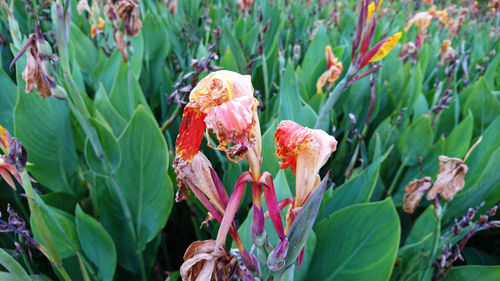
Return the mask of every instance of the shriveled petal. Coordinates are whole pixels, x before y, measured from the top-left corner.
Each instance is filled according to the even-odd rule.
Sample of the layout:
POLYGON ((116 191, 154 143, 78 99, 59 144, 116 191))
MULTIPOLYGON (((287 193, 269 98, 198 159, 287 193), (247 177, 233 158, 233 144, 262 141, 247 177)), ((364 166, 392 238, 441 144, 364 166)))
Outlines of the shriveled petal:
POLYGON ((423 177, 425 178, 415 180, 409 183, 404 189, 405 194, 403 201, 404 202, 403 209, 405 212, 410 214, 413 213, 418 206, 426 190, 432 186, 430 177, 423 177))
POLYGON ((222 150, 226 152, 230 160, 237 161, 241 160, 243 156, 255 143, 256 136, 253 128, 258 121, 255 113, 257 109, 258 102, 255 98, 247 96, 236 98, 215 107, 209 111, 205 119, 207 130, 211 130, 216 137, 219 144, 215 149, 222 150))
POLYGON ((434 199, 439 192, 440 197, 448 201, 452 199, 456 193, 463 189, 465 182, 465 176, 468 170, 468 166, 464 164, 463 160, 456 158, 450 158, 446 156, 440 156, 439 159, 440 170, 436 179, 433 186, 427 195, 427 199, 430 200, 434 199))
POLYGON ((223 248, 216 248, 216 242, 213 240, 207 240, 203 241, 195 241, 189 246, 184 255, 184 262, 179 270, 183 281, 208 280, 212 280, 217 276, 223 276, 225 281, 227 279, 235 272, 237 265, 236 260, 223 248))
POLYGON ((402 35, 402 33, 398 32, 387 39, 381 47, 377 52, 370 60, 369 62, 374 62, 378 61, 382 59, 389 54, 391 50, 395 47, 402 35))
POLYGON ((206 126, 204 120, 207 114, 198 110, 198 109, 186 106, 183 113, 182 122, 179 130, 179 134, 176 141, 176 151, 178 156, 183 160, 189 162, 193 159, 198 152, 203 136, 206 126))

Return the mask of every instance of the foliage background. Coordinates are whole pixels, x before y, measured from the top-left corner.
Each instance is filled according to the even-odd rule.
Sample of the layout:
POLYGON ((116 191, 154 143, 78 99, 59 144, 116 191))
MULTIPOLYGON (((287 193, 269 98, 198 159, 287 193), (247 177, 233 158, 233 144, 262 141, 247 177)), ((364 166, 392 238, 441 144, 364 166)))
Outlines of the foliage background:
MULTIPOLYGON (((357 18, 357 1, 328 2, 310 1, 257 1, 250 12, 238 12, 237 2, 187 0, 178 2, 177 12, 172 15, 166 2, 140 1, 140 10, 143 26, 139 36, 130 37, 130 59, 127 64, 114 46, 110 23, 106 22, 104 32, 93 39, 89 36, 92 20, 77 13, 77 1, 70 1, 71 21, 68 47, 70 75, 57 82, 66 87, 74 86, 82 96, 110 164, 107 168, 98 161, 86 135, 65 101, 24 93, 25 83, 20 77, 27 59, 23 56, 11 70, 8 66, 19 49, 13 42, 7 10, 1 9, 0 123, 26 146, 36 190, 47 206, 44 212, 57 249, 72 280, 83 280, 79 260, 82 256, 93 280, 122 280, 139 275, 142 263, 150 280, 165 280, 167 273, 179 270, 184 251, 192 241, 213 238, 218 228, 216 221, 199 228, 207 213, 195 197, 174 205, 175 176, 172 170, 175 140, 181 120, 172 92, 190 83, 190 77, 182 85, 176 85, 188 73, 214 53, 211 65, 250 75, 260 104, 259 115, 263 138, 263 168, 274 175, 279 200, 294 194, 294 177, 289 170, 280 171, 274 153, 274 132, 279 121, 289 119, 312 128, 327 94, 315 94, 316 79, 326 70, 324 48, 330 44, 346 69, 350 62, 350 51, 357 18), (218 27, 221 33, 218 42, 213 32, 218 27), (172 120, 168 128, 161 128, 167 120, 172 120), (48 214, 60 224, 63 234, 48 214), (130 214, 123 207, 123 198, 130 214)), ((428 34, 415 62, 399 60, 398 56, 402 45, 414 39, 417 31, 415 27, 404 33, 397 47, 382 61, 383 65, 376 73, 376 99, 370 120, 366 123, 370 102, 369 76, 361 79, 344 92, 332 111, 330 131, 339 140, 338 149, 322 170, 332 170, 331 179, 337 188, 327 191, 313 234, 309 239, 303 267, 296 275, 297 280, 413 280, 430 265, 426 255, 433 242, 435 220, 430 202, 423 200, 416 214, 409 215, 401 212, 403 188, 408 182, 426 175, 434 178, 438 170, 438 156, 462 157, 480 135, 484 138, 465 163, 469 166, 465 188, 448 205, 443 220, 443 233, 469 209, 485 203, 478 212, 482 214, 500 201, 500 118, 500 56, 498 40, 488 38, 499 18, 485 16, 491 8, 481 1, 476 17, 471 14, 451 45, 459 52, 458 66, 452 76, 447 76, 447 66, 439 66, 438 50, 443 40, 449 38, 448 31, 435 20, 428 29, 428 34), (452 98, 445 108, 437 108, 445 92, 452 98), (392 196, 385 196, 391 184, 395 187, 392 196)), ((449 280, 470 280, 479 274, 485 281, 500 278, 500 232, 496 229, 477 233, 464 250, 464 258, 448 276, 449 280)), ((13 16, 24 39, 34 31, 34 19, 39 18, 47 40, 54 46, 54 2, 12 0, 13 16)), ((430 7, 421 1, 386 1, 383 5, 375 41, 402 30, 409 17, 430 7)), ((35 251, 31 260, 26 252, 15 258, 29 274, 41 279, 58 279, 57 273, 39 252, 35 251)), ((204 149, 229 191, 247 164, 224 161, 221 153, 204 149)), ((0 209, 4 211, 8 203, 29 223, 30 213, 21 187, 14 191, 0 181, 0 209)), ((251 195, 247 191, 236 218, 244 243, 250 245, 248 212, 251 207, 251 195)), ((15 236, 11 233, 1 233, 0 245, 11 255, 15 236)), ((467 7, 469 1, 435 1, 439 9, 448 6, 467 7)), ((35 238, 40 239, 36 229, 30 228, 35 238)), ((7 256, 1 264, 13 274, 6 264, 7 256)))

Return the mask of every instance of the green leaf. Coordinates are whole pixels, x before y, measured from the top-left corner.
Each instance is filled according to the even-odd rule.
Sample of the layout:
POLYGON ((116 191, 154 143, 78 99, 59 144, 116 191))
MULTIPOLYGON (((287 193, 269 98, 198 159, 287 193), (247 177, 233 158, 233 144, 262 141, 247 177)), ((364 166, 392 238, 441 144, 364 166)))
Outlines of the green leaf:
MULTIPOLYGON (((16 85, 0 67, 0 85, 2 85, 2 89, 0 91, 0 125, 2 126, 10 132, 14 132, 14 120, 13 113, 16 102, 17 94, 18 90, 16 85)), ((22 88, 21 91, 25 91, 22 88)))
POLYGON ((144 38, 144 61, 163 60, 167 54, 170 48, 170 44, 167 39, 168 35, 166 31, 166 27, 160 17, 156 17, 148 11, 144 19, 143 24, 142 34, 144 38))
POLYGON ((278 114, 278 121, 287 120, 291 120, 296 122, 305 127, 314 127, 317 117, 317 115, 311 107, 303 101, 298 88, 297 79, 293 69, 293 63, 289 61, 283 78, 281 82, 279 90, 280 104, 278 114))
POLYGON ((320 210, 317 220, 319 222, 329 215, 348 206, 356 204, 369 202, 372 193, 377 182, 380 168, 380 164, 384 161, 390 151, 389 151, 384 155, 379 157, 376 161, 371 164, 362 172, 356 176, 350 179, 342 185, 334 190, 330 198, 324 202, 324 204, 320 210))
POLYGON ((367 280, 372 281, 387 280, 393 268, 400 237, 400 225, 398 216, 391 199, 388 198, 381 202, 360 204, 348 207, 338 211, 320 223, 315 229, 317 239, 316 248, 309 272, 309 280, 367 280))
POLYGON ((402 134, 400 139, 398 143, 398 147, 401 153, 401 160, 404 164, 409 165, 414 165, 418 163, 419 156, 420 157, 424 158, 427 154, 432 145, 432 134, 430 120, 429 116, 423 116, 418 119, 405 130, 402 134))
POLYGON ((275 148, 274 135, 276 131, 277 127, 277 122, 275 119, 263 135, 262 138, 262 167, 261 167, 263 171, 269 171, 272 175, 276 174, 279 170, 279 162, 275 155, 275 148))
POLYGON ((114 136, 110 129, 107 128, 98 121, 94 119, 91 119, 91 122, 97 133, 102 147, 103 155, 97 155, 88 138, 85 145, 85 158, 87 163, 92 171, 97 174, 102 176, 106 176, 116 171, 120 165, 121 159, 120 147, 119 146, 118 141, 114 136))
POLYGON ((459 281, 482 280, 500 280, 500 266, 486 266, 469 265, 465 266, 461 266, 453 267, 449 274, 444 278, 440 280, 444 281, 459 281))
POLYGON ((137 265, 136 261, 125 258, 127 254, 141 253, 145 249, 148 242, 152 241, 165 224, 169 215, 173 201, 173 195, 172 184, 167 176, 168 153, 165 140, 155 120, 143 106, 139 106, 125 130, 118 140, 123 161, 116 173, 119 189, 122 194, 131 213, 136 239, 135 243, 124 228, 126 223, 118 195, 111 186, 112 182, 108 184, 108 198, 100 203, 110 205, 103 207, 103 212, 107 213, 103 219, 103 223, 117 245, 118 255, 123 258, 118 259, 120 264, 131 270, 135 270, 137 265))
POLYGON ((445 148, 444 155, 451 157, 463 157, 469 148, 473 130, 473 118, 472 114, 468 114, 466 118, 457 126, 455 128, 451 133, 445 140, 445 148))
POLYGON ((137 79, 129 65, 125 63, 122 63, 115 78, 110 94, 109 99, 111 103, 125 120, 129 120, 132 116, 139 105, 143 105, 149 111, 148 106, 139 83, 137 79))
POLYGON ((98 269, 98 275, 101 281, 113 280, 117 259, 115 246, 111 237, 101 225, 93 218, 82 211, 79 205, 77 205, 75 213, 76 217, 76 227, 80 243, 84 254, 98 269))
POLYGON ((28 154, 28 162, 33 163, 27 167, 36 180, 52 191, 62 191, 74 193, 72 180, 78 169, 78 159, 76 153, 74 141, 70 125, 70 119, 68 110, 65 102, 54 98, 48 98, 44 100, 35 92, 28 94, 24 94, 24 81, 18 76, 19 95, 18 102, 14 110, 14 119, 15 135, 24 145, 28 154))
POLYGON ((69 47, 73 49, 74 53, 73 57, 79 65, 82 71, 86 72, 91 75, 93 74, 95 69, 97 65, 98 51, 89 37, 80 30, 77 26, 72 23, 69 34, 69 47))
POLYGON ((500 115, 500 103, 490 90, 484 78, 482 77, 472 86, 474 90, 470 93, 468 98, 462 108, 462 114, 465 115, 471 111, 474 117, 474 125, 475 131, 480 133, 493 121, 500 115))
MULTIPOLYGON (((74 218, 71 214, 50 206, 46 208, 40 208, 39 210, 42 215, 43 220, 47 226, 57 249, 63 259, 76 255, 75 249, 77 249, 78 241, 76 230, 74 222, 74 218), (47 210, 62 228, 63 234, 61 232, 51 219, 47 213, 47 210)), ((30 218, 30 223, 33 227, 33 234, 36 241, 42 241, 41 236, 33 221, 33 214, 30 218)))
POLYGON ((127 120, 123 118, 116 109, 111 103, 108 97, 102 84, 101 84, 96 94, 94 104, 99 113, 104 121, 109 124, 112 129, 115 136, 119 136, 127 124, 127 120))
POLYGON ((11 274, 12 279, 3 279, 3 276, 0 276, 2 281, 3 280, 8 280, 27 281, 31 281, 30 277, 28 275, 20 264, 4 250, 5 249, 0 248, 0 264, 10 272, 11 274))
POLYGON ((311 194, 293 222, 287 235, 289 241, 289 245, 285 267, 285 268, 293 264, 294 264, 302 249, 305 245, 310 234, 318 213, 324 193, 328 187, 328 175, 323 178, 323 179, 311 194))

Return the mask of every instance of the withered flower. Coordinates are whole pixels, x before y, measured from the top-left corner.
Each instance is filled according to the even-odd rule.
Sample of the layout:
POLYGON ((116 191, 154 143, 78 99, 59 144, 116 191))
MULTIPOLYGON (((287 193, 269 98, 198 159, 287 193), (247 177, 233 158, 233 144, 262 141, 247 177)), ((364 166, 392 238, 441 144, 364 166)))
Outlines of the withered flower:
POLYGON ((231 280, 235 273, 239 275, 243 275, 242 271, 238 266, 237 259, 231 256, 227 250, 223 246, 218 248, 215 240, 207 240, 203 241, 196 241, 191 244, 186 251, 183 258, 184 262, 179 270, 183 281, 193 281, 198 280, 203 281, 207 281, 215 279, 220 280, 231 280))
POLYGON ((441 54, 440 65, 443 65, 445 61, 449 61, 450 62, 456 59, 457 57, 457 52, 449 45, 451 45, 451 41, 447 39, 445 40, 443 40, 439 50, 439 54, 441 54))
POLYGON ((90 7, 89 6, 87 0, 80 0, 77 5, 77 13, 81 15, 84 11, 88 11, 86 12, 91 13, 90 7))
POLYGON ((16 189, 15 184, 11 176, 11 175, 17 180, 19 184, 23 184, 19 173, 23 171, 25 167, 27 158, 26 151, 20 142, 15 139, 11 138, 10 134, 5 128, 0 125, 0 175, 15 191, 16 189))
POLYGON ((124 62, 127 62, 128 60, 126 45, 125 41, 123 37, 123 33, 119 30, 118 29, 114 29, 114 31, 113 35, 116 45, 118 49, 122 55, 122 58, 124 62))
POLYGON ((403 201, 404 202, 403 209, 405 212, 410 214, 413 213, 418 206, 426 190, 428 190, 432 185, 430 177, 423 177, 425 178, 415 180, 409 183, 404 189, 405 194, 403 201))
POLYGON ((247 156, 251 171, 258 180, 260 176, 260 165, 259 160, 261 152, 261 136, 257 110, 258 101, 253 95, 253 89, 250 76, 223 70, 214 72, 203 78, 191 92, 189 97, 189 101, 184 110, 182 121, 176 143, 176 152, 182 160, 190 162, 198 152, 204 134, 206 131, 208 147, 224 151, 230 160, 236 162, 247 156), (219 143, 216 147, 212 146, 209 136, 209 130, 213 133, 219 143))
POLYGON ((456 193, 463 189, 465 182, 465 176, 468 170, 467 166, 462 159, 456 158, 452 158, 445 156, 439 156, 439 165, 440 167, 437 178, 434 183, 433 187, 431 189, 427 194, 427 200, 433 200, 438 193, 441 198, 449 201, 453 198, 456 193))
POLYGON ((402 46, 399 56, 400 61, 401 60, 404 60, 409 57, 415 54, 417 49, 415 43, 413 42, 408 42, 402 46))
POLYGON ((122 0, 118 2, 115 10, 118 17, 123 21, 125 33, 130 36, 135 36, 139 33, 142 28, 142 22, 140 18, 139 6, 138 5, 137 0, 122 0))
POLYGON ((178 5, 178 1, 176 0, 169 0, 168 3, 168 10, 171 14, 175 14, 177 13, 178 5))

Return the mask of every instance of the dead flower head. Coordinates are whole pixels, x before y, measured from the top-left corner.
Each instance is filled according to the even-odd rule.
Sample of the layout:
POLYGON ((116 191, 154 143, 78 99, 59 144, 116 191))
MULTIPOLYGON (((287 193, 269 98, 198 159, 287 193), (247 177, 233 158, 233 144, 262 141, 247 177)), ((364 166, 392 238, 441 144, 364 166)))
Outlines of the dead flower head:
POLYGON ((409 57, 412 56, 416 53, 417 48, 414 42, 408 42, 402 46, 399 56, 400 61, 401 60, 404 60, 409 57))
POLYGON ((456 158, 452 158, 445 156, 439 156, 439 165, 440 167, 439 172, 433 186, 427 195, 427 200, 433 200, 439 192, 440 197, 448 201, 452 199, 456 193, 463 189, 465 182, 465 176, 468 170, 467 166, 462 159, 456 158))
POLYGON ((415 180, 409 183, 404 189, 405 194, 403 201, 404 202, 403 209, 405 212, 410 214, 413 213, 418 206, 426 190, 428 190, 432 185, 430 177, 423 177, 425 178, 415 180))
POLYGON ((220 280, 231 280, 233 275, 239 270, 236 258, 231 256, 225 248, 216 248, 216 240, 206 240, 204 241, 195 241, 188 247, 184 255, 184 262, 179 270, 183 281, 207 280, 211 280, 215 279, 220 280))
POLYGON ((138 3, 134 0, 123 0, 118 2, 115 10, 118 17, 123 21, 124 25, 124 30, 127 35, 131 36, 135 36, 139 33, 142 28, 142 22, 140 18, 140 15, 138 3))

